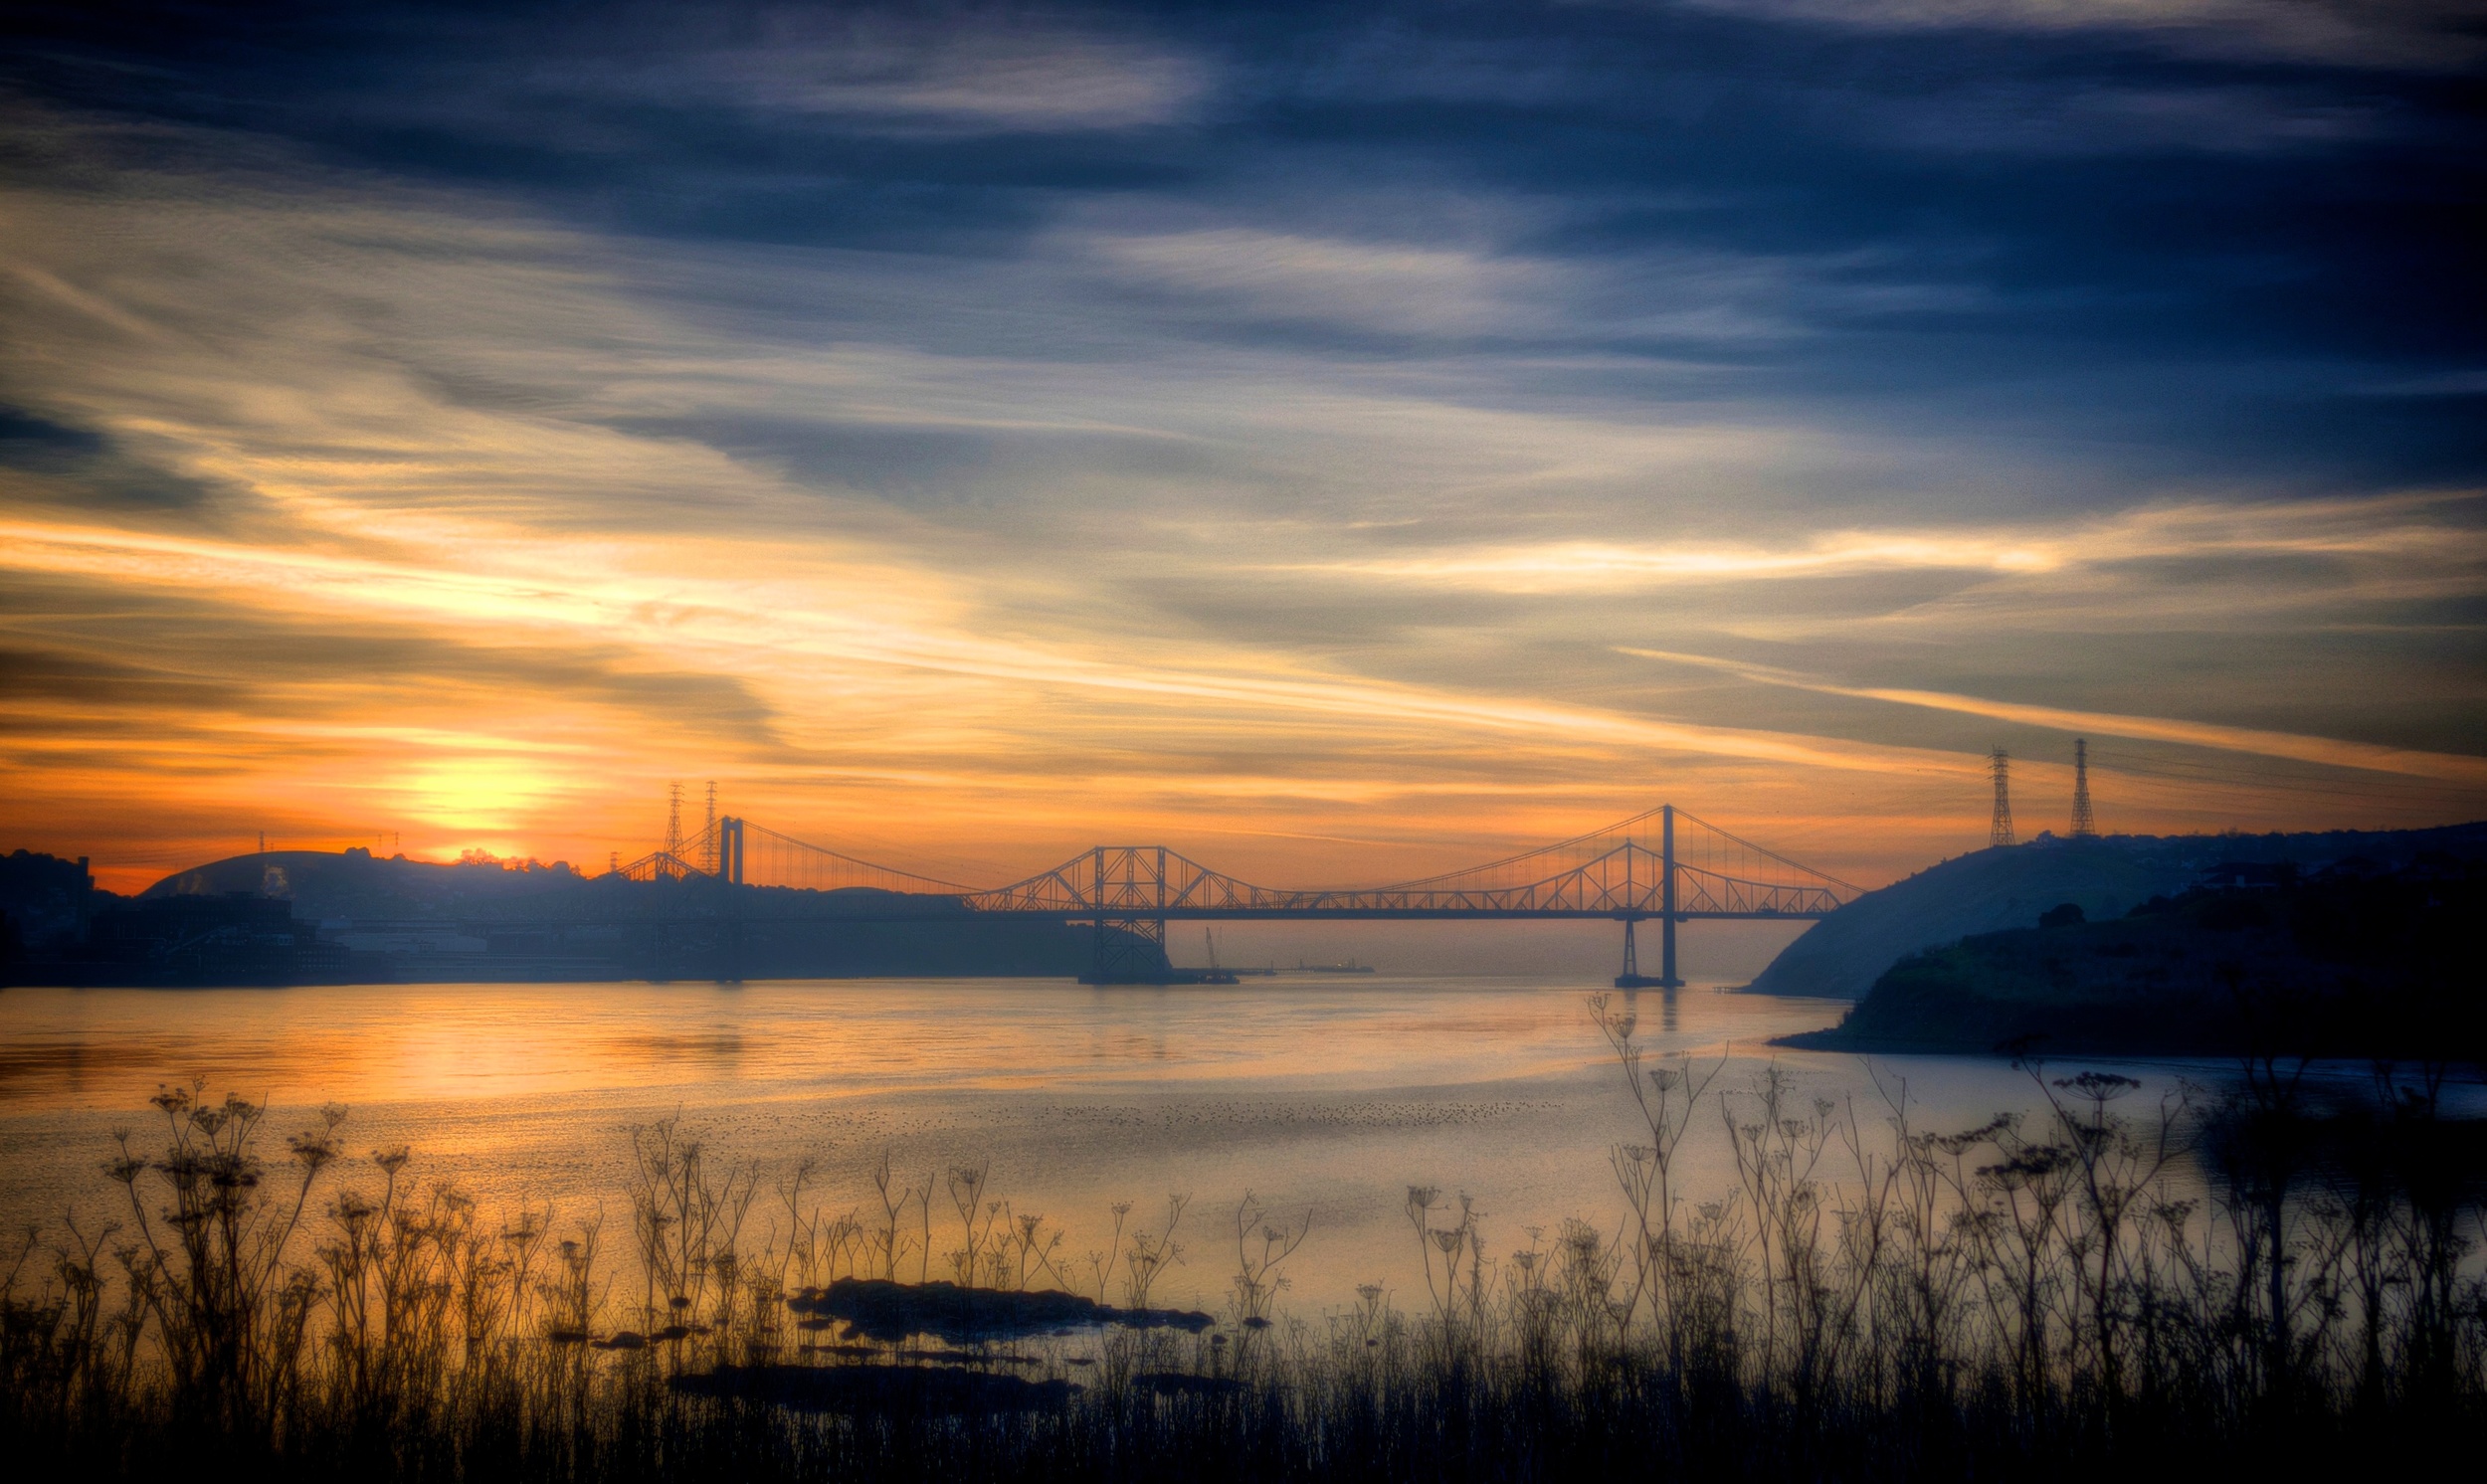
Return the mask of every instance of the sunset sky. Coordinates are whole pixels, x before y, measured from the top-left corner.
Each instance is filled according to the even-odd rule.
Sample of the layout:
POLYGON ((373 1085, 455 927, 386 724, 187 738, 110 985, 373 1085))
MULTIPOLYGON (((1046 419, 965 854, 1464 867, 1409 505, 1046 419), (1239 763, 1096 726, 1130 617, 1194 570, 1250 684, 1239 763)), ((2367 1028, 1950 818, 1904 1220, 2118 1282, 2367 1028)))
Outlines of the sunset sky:
POLYGON ((2099 822, 2109 833, 2415 826, 2487 817, 2487 10, 2461 0, 1650 0, 1645 3, 1104 7, 595 6, 12 7, 0 76, 0 844, 88 855, 118 890, 255 843, 606 860, 656 843, 670 780, 788 834, 949 879, 998 883, 1099 841, 1157 841, 1273 886, 1395 881, 1672 803, 1869 885, 1986 841, 1988 748, 2011 749, 2020 830, 2065 829, 2073 737, 2089 738, 2099 822))

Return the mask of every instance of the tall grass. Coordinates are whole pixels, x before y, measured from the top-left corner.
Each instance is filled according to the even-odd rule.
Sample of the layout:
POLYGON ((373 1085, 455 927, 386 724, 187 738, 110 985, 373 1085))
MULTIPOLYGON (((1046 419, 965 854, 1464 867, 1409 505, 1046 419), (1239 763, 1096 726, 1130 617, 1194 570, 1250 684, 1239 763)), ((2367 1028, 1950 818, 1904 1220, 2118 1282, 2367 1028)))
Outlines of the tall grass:
POLYGON ((124 1139, 106 1169, 121 1190, 119 1217, 29 1232, 1 1257, 0 1443, 30 1477, 161 1478, 208 1471, 321 1479, 1313 1478, 1561 1479, 1632 1470, 1839 1479, 1998 1475, 2095 1480, 2120 1472, 2390 1466, 2439 1448, 2449 1467, 2474 1468, 2487 1402, 2480 1129, 2442 1116, 2444 1068, 2377 1068, 2374 1096, 2349 1107, 2312 1096, 2298 1065, 2252 1062, 2229 1091, 2138 1105, 2129 1078, 2026 1062, 2038 1111, 1953 1132, 1922 1130, 1899 1086, 1872 1110, 1807 1097, 1780 1067, 1730 1083, 1719 1065, 1647 1055, 1626 1014, 1591 1002, 1645 1132, 1611 1153, 1626 1219, 1497 1240, 1467 1197, 1411 1187, 1405 1298, 1376 1284, 1318 1317, 1288 1313, 1279 1298, 1312 1221, 1246 1197, 1212 1244, 1180 1197, 1151 1213, 1113 1206, 1105 1245, 1079 1251, 1061 1226, 997 1195, 982 1163, 908 1179, 877 1163, 870 1206, 833 1213, 811 1164, 776 1175, 717 1158, 673 1120, 634 1133, 627 1226, 532 1208, 489 1220, 449 1184, 418 1182, 404 1149, 347 1158, 342 1109, 274 1146, 262 1108, 167 1089, 152 1142, 124 1139), (844 1278, 958 1285, 944 1294, 1052 1289, 1144 1312, 1174 1265, 1232 1263, 1226 1307, 1206 1329, 1128 1327, 949 1345, 843 1334, 814 1300, 844 1278), (879 1379, 968 1374, 1072 1383, 962 1408, 900 1384, 819 1410, 718 1384, 845 1369, 879 1379), (1733 1184, 1686 1190, 1695 1141, 1723 1144, 1733 1184))

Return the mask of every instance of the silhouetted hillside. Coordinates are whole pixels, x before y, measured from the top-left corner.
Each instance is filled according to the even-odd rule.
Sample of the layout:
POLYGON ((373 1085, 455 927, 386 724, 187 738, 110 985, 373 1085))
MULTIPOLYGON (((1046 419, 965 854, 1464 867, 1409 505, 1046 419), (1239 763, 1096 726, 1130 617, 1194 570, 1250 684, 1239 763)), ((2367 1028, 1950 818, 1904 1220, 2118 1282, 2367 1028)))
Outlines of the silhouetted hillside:
POLYGON ((2359 857, 2306 877, 2287 865, 2233 868, 2221 873, 2236 884, 2153 899, 2122 918, 2090 923, 2070 905, 2048 910, 2034 927, 1975 936, 1904 960, 1884 974, 1836 1028, 1788 1038, 1787 1043, 1814 1049, 1981 1052, 2022 1043, 2042 1053, 2298 1055, 2471 1061, 2487 1059, 2487 979, 2476 965, 2476 932, 2487 915, 2487 859, 2430 852, 2396 868, 2359 857))
POLYGON ((285 850, 229 857, 168 875, 140 893, 142 899, 246 892, 293 901, 297 915, 314 920, 352 919, 357 921, 544 915, 594 902, 628 900, 633 890, 658 884, 587 876, 562 863, 513 867, 490 861, 445 864, 396 857, 384 858, 358 847, 341 852, 285 850))
POLYGON ((1859 898, 1799 936, 1749 987, 1758 993, 1861 999, 1881 975, 1904 958, 1975 935, 2030 926, 2039 912, 2063 902, 2078 904, 2089 919, 2114 918, 2154 896, 2175 895, 2197 884, 2204 871, 2224 861, 2293 863, 2308 872, 2359 855, 2389 866, 2407 862, 2428 849, 2473 855, 2487 850, 2487 823, 2419 831, 2244 835, 2118 836, 2081 840, 2046 837, 2016 846, 1986 849, 1951 859, 1859 898))

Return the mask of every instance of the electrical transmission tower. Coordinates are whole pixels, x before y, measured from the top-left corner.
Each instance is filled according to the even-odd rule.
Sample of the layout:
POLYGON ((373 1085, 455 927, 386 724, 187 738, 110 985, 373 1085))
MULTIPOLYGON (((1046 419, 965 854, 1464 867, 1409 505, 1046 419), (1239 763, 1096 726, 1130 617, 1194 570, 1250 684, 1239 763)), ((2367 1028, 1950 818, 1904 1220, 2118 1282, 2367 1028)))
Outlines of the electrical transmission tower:
POLYGON ((1990 839, 1991 846, 2009 846, 2016 842, 2009 796, 2009 753, 1999 745, 1991 751, 1991 766, 1994 788, 1994 808, 1990 839))
POLYGON ((717 787, 715 781, 711 780, 706 783, 705 798, 705 827, 703 832, 700 869, 706 874, 713 876, 717 873, 718 856, 716 829, 717 821, 717 787))
POLYGON ((664 849, 668 859, 667 874, 670 873, 671 862, 678 860, 682 842, 680 829, 681 786, 677 781, 670 786, 669 813, 664 849))
POLYGON ((2086 739, 2075 739, 2075 781, 2070 832, 2074 838, 2094 837, 2097 833, 2086 775, 2086 739))

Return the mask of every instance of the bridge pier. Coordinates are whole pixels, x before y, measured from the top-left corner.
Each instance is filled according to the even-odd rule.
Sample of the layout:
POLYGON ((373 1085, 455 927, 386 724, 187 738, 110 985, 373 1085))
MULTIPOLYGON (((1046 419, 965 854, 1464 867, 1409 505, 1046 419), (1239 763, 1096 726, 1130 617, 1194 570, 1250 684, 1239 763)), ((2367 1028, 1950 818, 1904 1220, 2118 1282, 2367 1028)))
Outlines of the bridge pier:
POLYGON ((1654 977, 1639 973, 1635 927, 1640 918, 1636 915, 1624 915, 1623 920, 1626 928, 1622 972, 1614 981, 1615 987, 1621 989, 1656 988, 1676 989, 1684 983, 1676 974, 1675 938, 1676 918, 1670 915, 1658 917, 1661 926, 1660 973, 1654 977))
POLYGON ((1623 915, 1626 928, 1623 972, 1615 981, 1616 988, 1630 989, 1652 987, 1671 990, 1682 986, 1676 966, 1676 928, 1680 917, 1677 889, 1677 870, 1674 845, 1674 808, 1670 804, 1661 808, 1660 891, 1658 919, 1661 925, 1661 963, 1659 975, 1653 978, 1639 974, 1635 938, 1636 913, 1623 915))
POLYGON ((1169 982, 1165 949, 1166 921, 1162 917, 1134 918, 1101 918, 1096 919, 1091 973, 1081 976, 1079 983, 1089 985, 1165 984, 1169 982))

